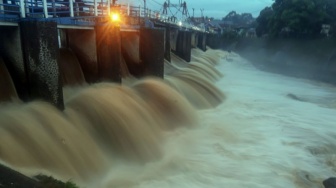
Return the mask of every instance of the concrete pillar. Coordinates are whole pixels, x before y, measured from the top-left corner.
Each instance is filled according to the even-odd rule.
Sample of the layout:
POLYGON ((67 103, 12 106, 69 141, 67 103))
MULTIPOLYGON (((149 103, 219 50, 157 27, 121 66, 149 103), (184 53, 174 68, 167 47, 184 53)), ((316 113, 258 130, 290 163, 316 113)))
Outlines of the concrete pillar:
POLYGON ((96 37, 97 60, 98 66, 99 81, 110 81, 114 82, 121 83, 121 46, 120 27, 114 26, 110 23, 106 24, 100 25, 95 25, 96 37))
POLYGON ((23 56, 29 88, 30 99, 42 99, 55 105, 60 109, 64 109, 63 96, 59 67, 57 61, 59 57, 58 45, 57 22, 41 21, 31 21, 25 20, 20 22, 19 24, 21 35, 23 56))
POLYGON ((198 48, 199 48, 204 51, 206 51, 206 43, 207 37, 205 33, 199 33, 198 38, 198 48))
POLYGON ((171 49, 170 38, 171 36, 170 31, 171 33, 170 26, 167 26, 165 32, 165 52, 164 57, 167 61, 171 62, 171 53, 170 55, 171 49))
POLYGON ((141 28, 140 33, 140 58, 145 69, 144 75, 156 76, 162 78, 163 78, 164 74, 164 69, 165 37, 165 29, 155 28, 156 29, 148 28, 141 28))
POLYGON ((191 58, 191 32, 189 31, 179 31, 176 43, 176 49, 175 53, 180 57, 185 60, 185 61, 190 62, 191 58))

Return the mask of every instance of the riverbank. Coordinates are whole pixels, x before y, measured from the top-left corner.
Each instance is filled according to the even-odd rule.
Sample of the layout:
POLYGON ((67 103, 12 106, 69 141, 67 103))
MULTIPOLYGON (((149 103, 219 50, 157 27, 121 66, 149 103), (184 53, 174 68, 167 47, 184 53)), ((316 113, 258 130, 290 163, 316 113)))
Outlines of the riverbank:
POLYGON ((306 39, 278 39, 256 38, 241 38, 243 39, 231 40, 223 40, 221 47, 225 50, 232 50, 236 52, 253 63, 258 68, 266 71, 300 78, 304 78, 336 84, 336 38, 306 39))

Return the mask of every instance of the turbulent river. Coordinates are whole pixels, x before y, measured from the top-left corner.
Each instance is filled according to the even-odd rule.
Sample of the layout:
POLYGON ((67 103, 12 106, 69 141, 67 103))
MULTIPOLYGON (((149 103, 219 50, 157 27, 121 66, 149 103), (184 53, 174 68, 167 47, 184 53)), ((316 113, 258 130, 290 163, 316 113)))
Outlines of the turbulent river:
POLYGON ((173 57, 173 64, 166 63, 166 70, 171 70, 164 82, 154 79, 139 81, 133 79, 125 79, 125 87, 106 83, 76 88, 65 88, 65 98, 66 110, 61 112, 49 105, 41 102, 26 104, 19 103, 2 105, 0 109, 0 158, 3 163, 29 176, 42 173, 66 180, 72 179, 82 187, 145 188, 185 187, 196 188, 212 187, 253 188, 273 187, 282 188, 321 188, 323 179, 336 175, 336 88, 330 85, 260 71, 237 54, 211 50, 205 54, 197 50, 193 50, 193 60, 201 62, 214 60, 209 56, 217 56, 219 61, 215 63, 195 63, 192 72, 178 57, 173 57), (206 75, 200 80, 192 81, 197 72, 206 75), (202 55, 210 57, 201 59, 202 55))

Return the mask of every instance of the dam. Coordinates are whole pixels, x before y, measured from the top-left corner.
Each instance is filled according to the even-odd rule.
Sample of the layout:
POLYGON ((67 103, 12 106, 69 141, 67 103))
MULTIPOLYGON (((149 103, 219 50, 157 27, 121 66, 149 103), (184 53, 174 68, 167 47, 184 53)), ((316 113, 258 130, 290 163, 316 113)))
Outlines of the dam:
MULTIPOLYGON (((42 174, 64 181, 71 181, 80 187, 147 187, 238 187, 269 187, 290 188, 323 187, 324 180, 335 175, 335 133, 333 129, 335 120, 335 87, 328 84, 261 71, 236 53, 215 49, 216 35, 198 30, 182 28, 177 24, 153 20, 146 26, 141 16, 134 17, 126 28, 122 24, 94 22, 88 17, 67 22, 56 17, 54 21, 29 19, 17 22, 6 18, 1 27, 0 94, 0 184, 4 186, 39 187, 37 175, 42 174)), ((37 12, 43 16, 53 14, 47 6, 37 12)), ((90 13, 98 17, 99 11, 93 8, 90 13)), ((76 18, 75 9, 67 14, 76 18)))
POLYGON ((156 13, 143 7, 136 7, 128 5, 111 5, 111 1, 72 3, 64 1, 51 3, 42 1, 36 4, 23 1, 14 3, 9 2, 1 4, 1 20, 0 24, 1 36, 1 56, 9 72, 14 77, 13 82, 20 98, 26 101, 41 98, 50 102, 62 109, 64 106, 62 96, 62 85, 68 84, 61 81, 61 72, 66 72, 64 65, 60 60, 64 59, 58 49, 63 48, 70 50, 78 59, 86 81, 92 83, 107 80, 117 82, 121 81, 120 64, 123 62, 128 65, 128 69, 131 74, 138 77, 149 75, 163 77, 163 69, 164 59, 170 61, 170 51, 189 62, 191 47, 198 47, 204 51, 207 43, 207 37, 217 36, 199 28, 195 27, 187 23, 181 23, 164 18, 158 17, 156 13), (151 22, 152 27, 145 24, 151 22), (59 72, 58 67, 64 69, 59 72))

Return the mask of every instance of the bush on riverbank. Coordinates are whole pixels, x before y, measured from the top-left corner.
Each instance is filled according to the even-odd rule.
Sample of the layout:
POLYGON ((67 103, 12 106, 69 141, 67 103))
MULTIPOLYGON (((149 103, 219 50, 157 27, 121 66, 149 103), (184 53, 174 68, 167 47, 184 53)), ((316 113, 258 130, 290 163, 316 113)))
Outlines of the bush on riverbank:
POLYGON ((54 179, 53 177, 40 174, 40 175, 35 176, 34 178, 37 179, 41 186, 45 188, 79 188, 76 184, 71 181, 63 182, 59 180, 54 179))

